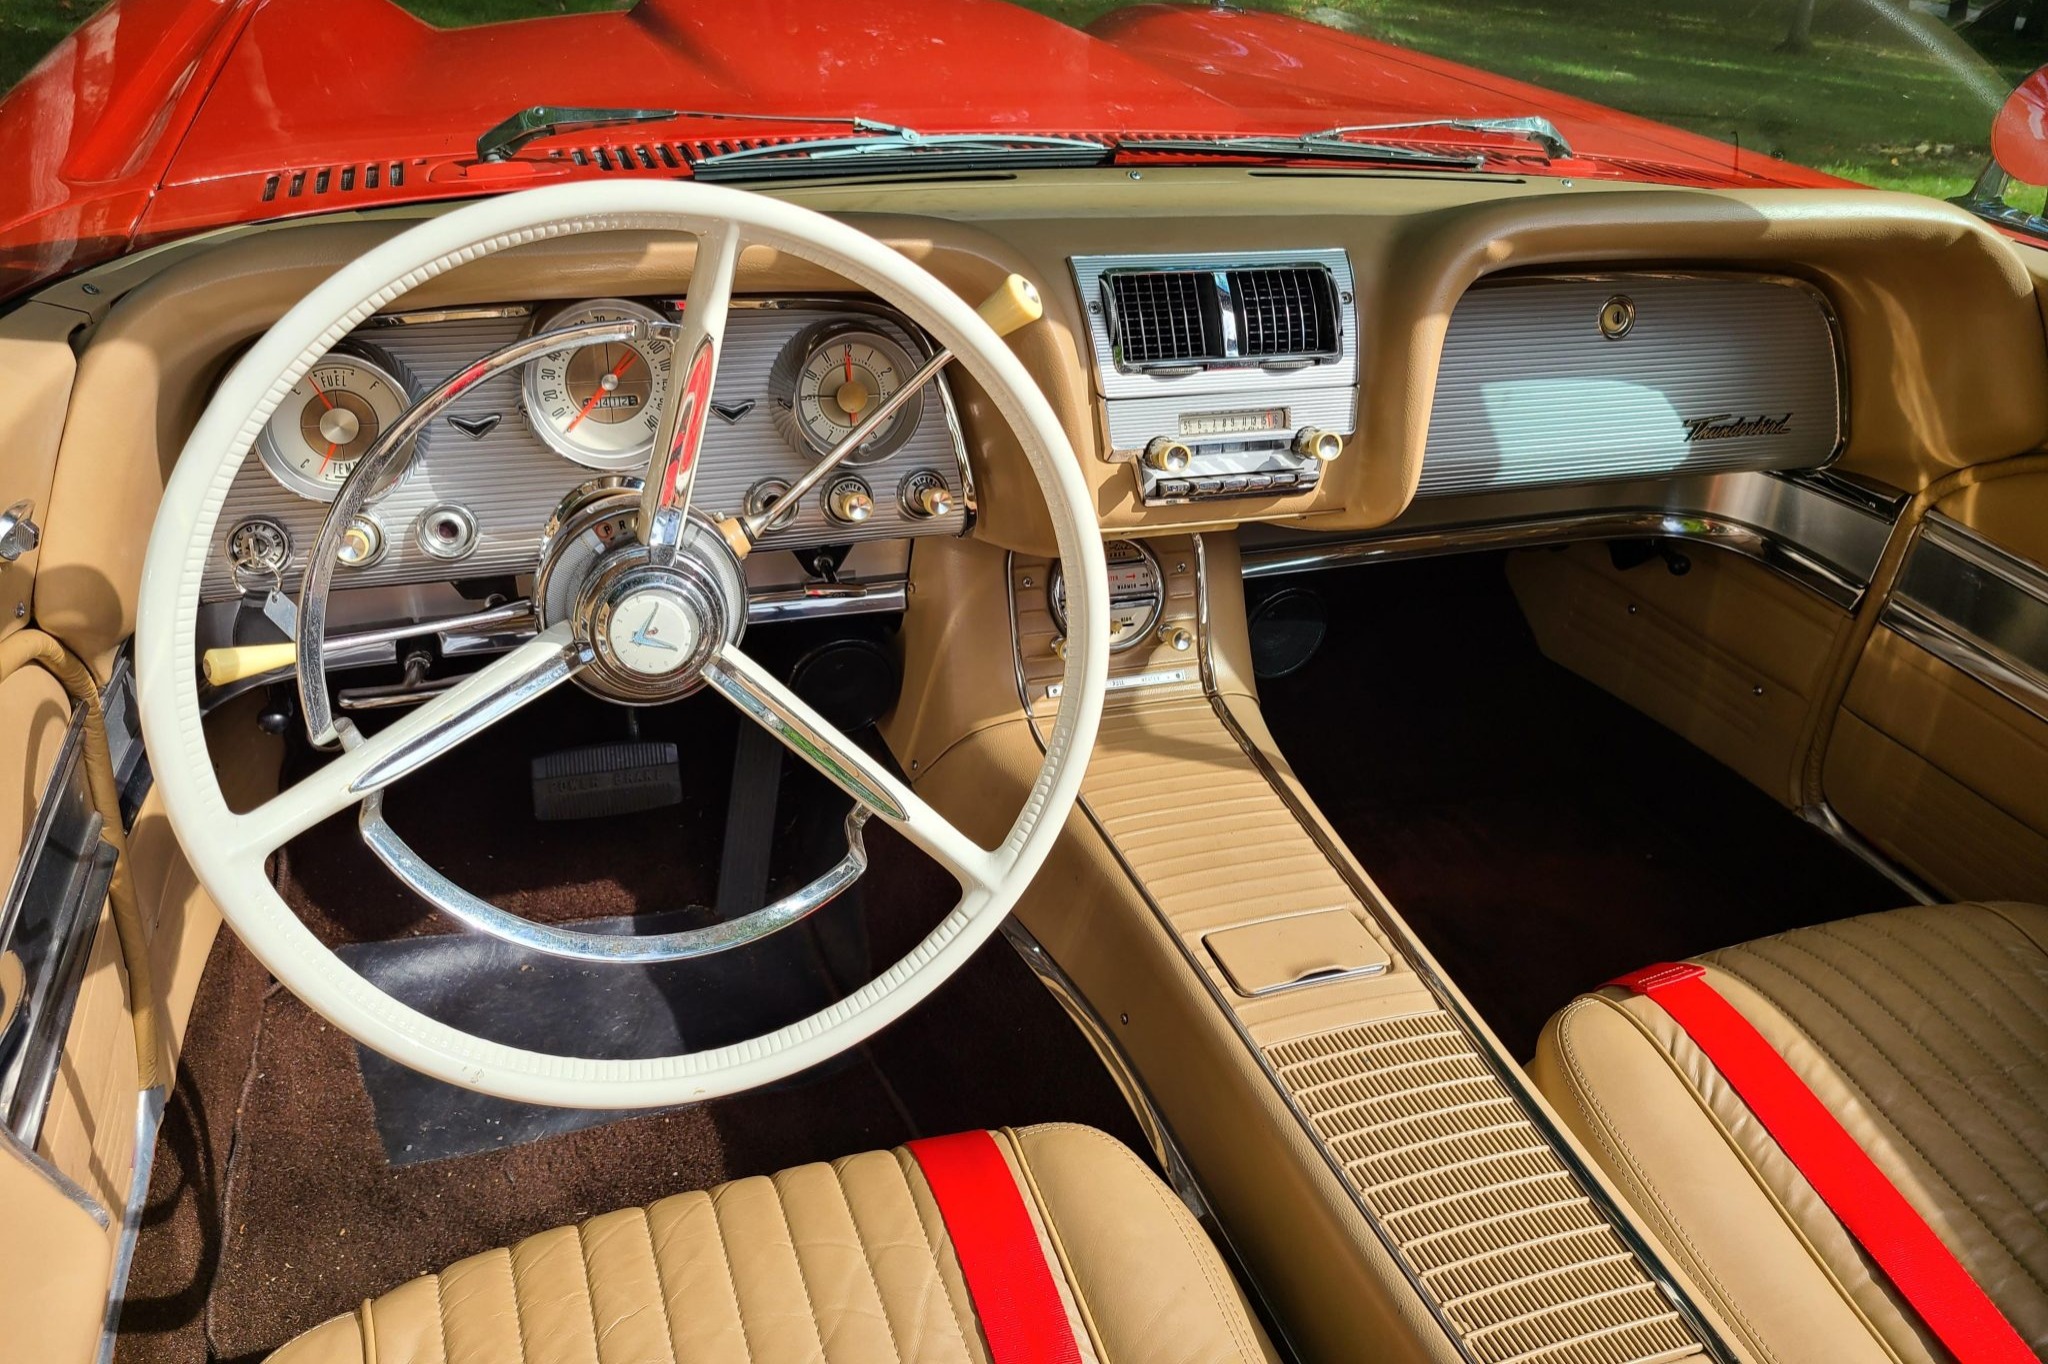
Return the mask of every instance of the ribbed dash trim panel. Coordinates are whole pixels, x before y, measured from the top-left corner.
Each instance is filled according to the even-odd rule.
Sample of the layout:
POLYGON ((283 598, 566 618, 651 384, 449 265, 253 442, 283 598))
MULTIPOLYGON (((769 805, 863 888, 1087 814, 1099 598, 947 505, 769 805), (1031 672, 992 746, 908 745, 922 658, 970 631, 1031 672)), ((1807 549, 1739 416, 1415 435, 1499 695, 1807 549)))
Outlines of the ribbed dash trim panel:
POLYGON ((1267 1058, 1416 1276, 1480 1364, 1646 1364, 1702 1357, 1703 1347, 1455 1022, 1439 1010, 1326 1032, 1266 1048, 1267 1058))

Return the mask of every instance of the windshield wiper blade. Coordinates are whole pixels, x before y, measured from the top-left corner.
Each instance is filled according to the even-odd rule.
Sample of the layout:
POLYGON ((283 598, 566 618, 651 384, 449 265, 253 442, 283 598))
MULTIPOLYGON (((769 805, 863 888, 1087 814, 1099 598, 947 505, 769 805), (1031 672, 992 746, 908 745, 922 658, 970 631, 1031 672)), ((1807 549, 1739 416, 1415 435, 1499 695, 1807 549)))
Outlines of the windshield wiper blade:
POLYGON ((1393 144, 1355 142, 1323 133, 1300 135, 1237 135, 1206 137, 1140 137, 1119 139, 1115 145, 1117 151, 1172 154, 1181 153, 1214 153, 1279 159, 1314 158, 1363 161, 1459 170, 1477 170, 1485 163, 1481 155, 1452 155, 1393 144))
POLYGON ((1000 165, 1068 166, 1100 164, 1111 156, 1112 148, 1106 143, 1079 138, 1029 133, 925 133, 900 125, 865 119, 846 119, 854 135, 767 144, 702 157, 692 162, 692 175, 700 179, 758 178, 778 175, 831 173, 854 167, 864 170, 898 170, 928 163, 934 159, 1000 165))
POLYGON ((1499 134, 1515 137, 1538 146, 1551 160, 1574 159, 1576 153, 1551 121, 1542 116, 1526 115, 1511 117, 1477 118, 1434 118, 1411 121, 1365 125, 1344 125, 1304 135, 1305 140, 1341 142, 1352 134, 1392 132, 1441 128, 1451 130, 1499 134))

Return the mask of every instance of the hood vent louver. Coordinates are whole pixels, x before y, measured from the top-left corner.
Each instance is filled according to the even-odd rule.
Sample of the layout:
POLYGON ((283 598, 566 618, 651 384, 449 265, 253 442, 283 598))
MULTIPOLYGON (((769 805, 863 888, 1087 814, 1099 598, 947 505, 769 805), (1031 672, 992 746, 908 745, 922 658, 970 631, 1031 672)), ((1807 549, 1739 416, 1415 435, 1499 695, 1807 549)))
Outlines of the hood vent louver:
POLYGON ((402 188, 405 181, 404 163, 393 161, 317 167, 276 172, 266 176, 261 194, 261 202, 270 203, 282 196, 289 199, 338 192, 373 191, 383 187, 402 188))
POLYGON ((1177 371, 1244 367, 1297 368, 1338 360, 1342 353, 1342 318, 1339 289, 1329 269, 1317 263, 1213 269, 1113 270, 1101 276, 1102 301, 1117 366, 1125 371, 1177 371))

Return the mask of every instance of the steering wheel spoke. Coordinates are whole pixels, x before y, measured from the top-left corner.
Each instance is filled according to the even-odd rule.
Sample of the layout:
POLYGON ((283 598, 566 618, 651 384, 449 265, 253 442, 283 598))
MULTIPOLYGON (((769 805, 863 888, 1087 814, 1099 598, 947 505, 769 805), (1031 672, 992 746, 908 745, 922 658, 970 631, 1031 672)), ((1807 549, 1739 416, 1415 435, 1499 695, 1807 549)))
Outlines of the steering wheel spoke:
POLYGON ((891 824, 938 862, 969 890, 993 888, 999 875, 996 856, 974 842, 741 649, 729 645, 719 650, 703 671, 706 682, 856 802, 891 824))
POLYGON ((738 226, 721 221, 699 236, 697 255, 684 305, 680 333, 671 350, 673 366, 667 400, 657 429, 641 496, 640 536, 655 563, 669 562, 681 544, 706 429, 742 242, 738 226))
POLYGON ((566 623, 553 626, 373 736, 365 737, 351 725, 343 729, 344 754, 237 821, 244 848, 264 856, 300 833, 416 771, 574 675, 589 659, 566 623))

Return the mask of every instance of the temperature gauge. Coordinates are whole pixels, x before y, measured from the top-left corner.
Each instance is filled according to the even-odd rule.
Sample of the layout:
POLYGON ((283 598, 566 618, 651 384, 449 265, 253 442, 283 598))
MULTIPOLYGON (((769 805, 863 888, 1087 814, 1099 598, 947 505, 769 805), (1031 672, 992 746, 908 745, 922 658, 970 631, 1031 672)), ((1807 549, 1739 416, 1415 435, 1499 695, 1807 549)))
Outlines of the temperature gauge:
POLYGON ((379 435, 402 415, 410 400, 404 387, 385 362, 362 353, 336 351, 324 357, 286 396, 267 422, 257 442, 261 460, 282 485, 301 496, 318 501, 332 501, 360 457, 366 453, 379 435))

